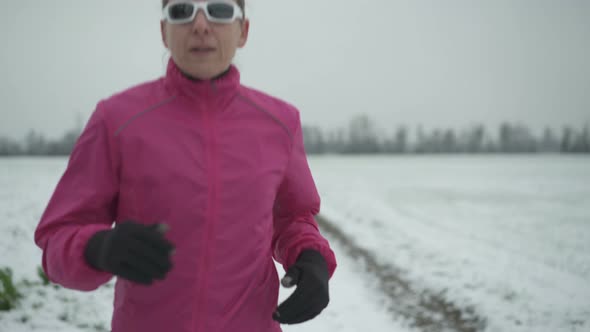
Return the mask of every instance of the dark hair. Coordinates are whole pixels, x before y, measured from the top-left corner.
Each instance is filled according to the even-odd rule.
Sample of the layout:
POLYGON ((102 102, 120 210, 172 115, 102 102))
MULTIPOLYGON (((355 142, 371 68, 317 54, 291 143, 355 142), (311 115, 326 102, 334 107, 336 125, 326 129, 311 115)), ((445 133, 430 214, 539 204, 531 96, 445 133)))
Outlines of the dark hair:
MULTIPOLYGON (((235 0, 241 9, 245 16, 245 0, 235 0)), ((162 0, 162 8, 164 8, 167 4, 170 1, 168 0, 162 0)))

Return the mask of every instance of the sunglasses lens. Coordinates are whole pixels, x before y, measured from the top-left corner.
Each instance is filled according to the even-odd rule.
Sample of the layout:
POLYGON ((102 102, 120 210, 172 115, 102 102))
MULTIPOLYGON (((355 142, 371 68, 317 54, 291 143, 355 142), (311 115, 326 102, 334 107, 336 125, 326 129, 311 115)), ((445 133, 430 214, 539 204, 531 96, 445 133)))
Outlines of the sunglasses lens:
POLYGON ((177 3, 179 4, 174 4, 169 7, 169 11, 168 13, 171 20, 185 20, 191 17, 195 8, 194 4, 188 3, 177 3))
POLYGON ((210 16, 216 19, 218 19, 229 20, 233 18, 234 14, 234 8, 231 4, 225 3, 209 3, 207 7, 207 10, 210 16))

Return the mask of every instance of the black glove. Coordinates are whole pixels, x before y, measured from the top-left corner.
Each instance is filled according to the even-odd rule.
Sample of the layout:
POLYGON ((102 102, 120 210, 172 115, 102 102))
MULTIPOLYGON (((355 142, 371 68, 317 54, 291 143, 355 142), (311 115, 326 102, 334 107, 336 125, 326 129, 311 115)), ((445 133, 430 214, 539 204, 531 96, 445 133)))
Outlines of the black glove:
POLYGON ((99 231, 90 238, 85 248, 84 256, 88 264, 98 270, 105 271, 137 283, 149 285, 156 279, 162 280, 172 267, 170 256, 174 246, 165 239, 163 234, 167 226, 163 224, 145 225, 132 221, 126 221, 116 225, 112 230, 99 231))
POLYGON ((273 315, 273 319, 282 324, 295 324, 304 322, 314 318, 329 304, 329 289, 328 285, 329 277, 329 272, 327 263, 323 257, 318 251, 312 250, 304 250, 300 255, 294 265, 289 268, 286 275, 281 281, 282 285, 286 287, 291 287, 297 285, 296 289, 287 300, 281 303, 273 315))

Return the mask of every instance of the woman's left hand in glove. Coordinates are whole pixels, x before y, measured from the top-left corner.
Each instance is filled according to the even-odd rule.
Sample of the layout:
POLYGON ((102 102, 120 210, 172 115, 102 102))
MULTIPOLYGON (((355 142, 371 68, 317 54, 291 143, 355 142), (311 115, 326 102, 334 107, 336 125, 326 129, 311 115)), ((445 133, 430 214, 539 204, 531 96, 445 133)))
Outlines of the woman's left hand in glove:
POLYGON ((282 286, 289 288, 297 285, 296 289, 289 298, 279 305, 277 309, 273 314, 273 319, 282 324, 295 324, 304 322, 313 319, 323 311, 327 306, 329 302, 329 273, 327 263, 321 254, 315 250, 304 250, 299 256, 295 264, 289 268, 286 274, 281 281, 282 286))

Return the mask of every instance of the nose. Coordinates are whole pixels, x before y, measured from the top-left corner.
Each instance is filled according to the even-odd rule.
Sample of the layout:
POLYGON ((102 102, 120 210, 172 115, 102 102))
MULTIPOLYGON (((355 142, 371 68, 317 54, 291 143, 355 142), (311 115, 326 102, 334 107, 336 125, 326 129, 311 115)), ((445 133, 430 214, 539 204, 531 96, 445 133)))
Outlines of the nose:
POLYGON ((200 9, 197 13, 193 23, 193 32, 195 32, 199 34, 206 34, 208 33, 210 28, 209 23, 204 12, 200 9))

